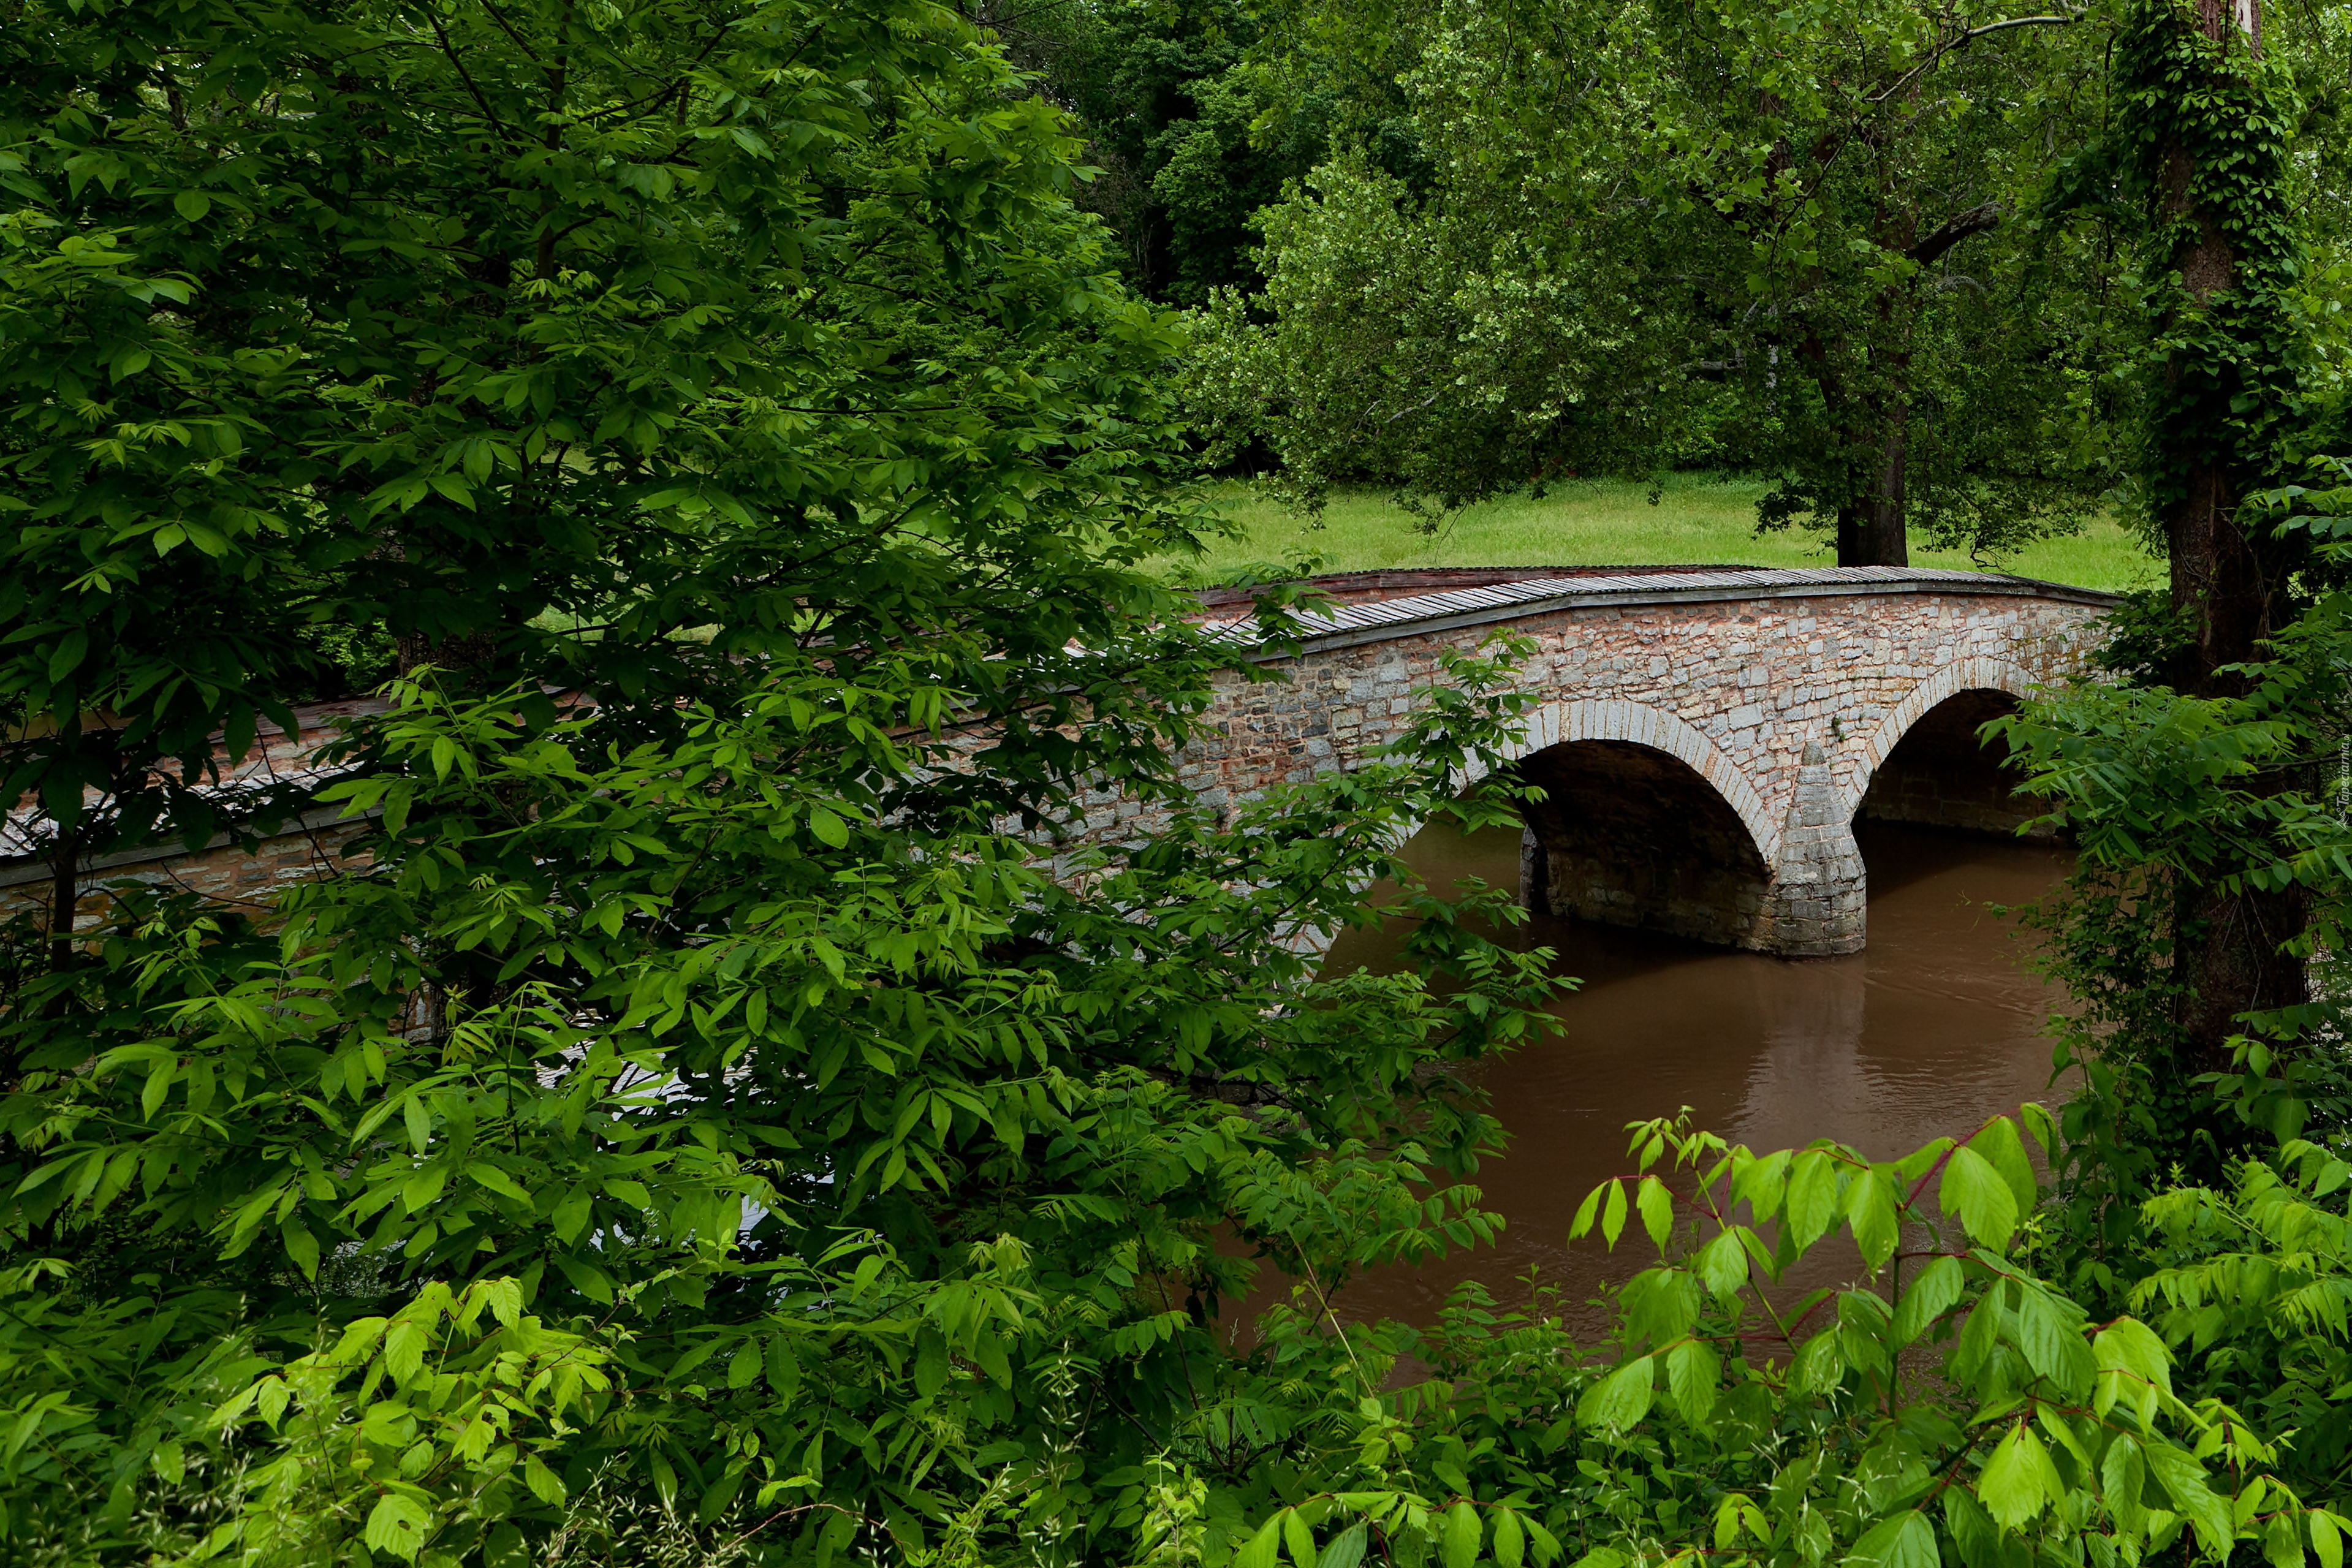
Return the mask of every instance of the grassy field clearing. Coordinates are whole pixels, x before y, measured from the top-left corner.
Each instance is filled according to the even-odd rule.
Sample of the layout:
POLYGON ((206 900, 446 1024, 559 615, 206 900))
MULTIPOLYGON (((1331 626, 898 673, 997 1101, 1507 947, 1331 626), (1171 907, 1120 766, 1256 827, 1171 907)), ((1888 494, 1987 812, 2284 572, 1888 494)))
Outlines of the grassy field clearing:
MULTIPOLYGON (((1754 504, 1766 486, 1759 481, 1677 475, 1666 483, 1657 507, 1648 504, 1648 486, 1638 482, 1580 481, 1557 486, 1541 501, 1515 497, 1468 509, 1440 537, 1424 536, 1379 492, 1335 494, 1318 528, 1239 484, 1218 496, 1223 511, 1246 529, 1246 537, 1217 545, 1198 570, 1211 578, 1225 578, 1246 565, 1291 561, 1309 552, 1323 557, 1323 571, 1449 566, 1718 563, 1779 567, 1833 565, 1832 552, 1822 537, 1792 529, 1759 537, 1754 530, 1754 504)), ((2161 580, 2163 569, 2121 527, 2103 517, 2074 536, 2052 539, 1994 561, 1972 561, 1965 552, 1912 549, 1914 565, 2000 571, 2107 591, 2148 586, 2161 580)))

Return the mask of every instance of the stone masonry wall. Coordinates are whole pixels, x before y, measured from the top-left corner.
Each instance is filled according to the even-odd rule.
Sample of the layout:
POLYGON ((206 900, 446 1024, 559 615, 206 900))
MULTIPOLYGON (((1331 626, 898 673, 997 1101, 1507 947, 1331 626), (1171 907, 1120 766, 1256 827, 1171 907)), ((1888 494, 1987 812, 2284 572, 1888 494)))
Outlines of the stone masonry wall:
MULTIPOLYGON (((187 891, 257 917, 266 915, 276 894, 285 886, 359 863, 343 852, 360 829, 355 822, 329 822, 271 837, 252 852, 224 844, 193 854, 166 848, 86 866, 78 879, 77 926, 96 925, 107 905, 111 884, 131 881, 168 892, 187 891)), ((21 864, 0 869, 0 920, 31 910, 46 913, 51 894, 50 873, 46 865, 21 864)))

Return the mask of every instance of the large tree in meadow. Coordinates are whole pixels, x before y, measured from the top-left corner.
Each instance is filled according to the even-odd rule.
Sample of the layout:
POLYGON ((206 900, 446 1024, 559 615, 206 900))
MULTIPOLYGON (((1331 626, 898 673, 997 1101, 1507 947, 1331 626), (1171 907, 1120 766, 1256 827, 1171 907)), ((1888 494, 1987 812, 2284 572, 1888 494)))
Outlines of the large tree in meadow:
POLYGON ((1268 291, 1222 311, 1197 397, 1229 433, 1264 430, 1306 488, 1342 477, 1386 481, 1432 517, 1480 496, 1570 473, 1645 472, 1688 462, 1743 467, 1775 478, 1759 520, 1822 528, 1843 564, 1901 564, 1911 534, 1994 552, 2081 516, 2113 478, 2102 443, 2111 351, 2097 292, 2114 270, 2100 246, 2035 221, 2051 175, 2097 131, 2103 78, 2096 35, 2071 11, 2030 16, 1895 0, 1866 5, 1449 6, 1413 13, 1305 7, 1291 26, 1318 43, 1397 57, 1436 177, 1425 196, 1341 158, 1266 217, 1268 291))

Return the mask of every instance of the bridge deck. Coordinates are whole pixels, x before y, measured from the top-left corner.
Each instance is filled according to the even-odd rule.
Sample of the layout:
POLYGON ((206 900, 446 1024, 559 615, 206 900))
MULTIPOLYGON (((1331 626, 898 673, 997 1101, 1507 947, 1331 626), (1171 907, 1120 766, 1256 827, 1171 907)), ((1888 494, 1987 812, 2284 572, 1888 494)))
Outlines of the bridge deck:
MULTIPOLYGON (((1601 576, 1546 577, 1334 606, 1329 612, 1297 614, 1293 619, 1310 653, 1525 617, 1555 610, 1768 599, 1916 593, 1965 594, 2033 598, 2104 608, 2118 602, 2118 596, 2092 590, 2005 575, 1934 569, 1865 567, 1657 571, 1601 576)), ((1235 622, 1226 635, 1252 637, 1247 622, 1235 622)))

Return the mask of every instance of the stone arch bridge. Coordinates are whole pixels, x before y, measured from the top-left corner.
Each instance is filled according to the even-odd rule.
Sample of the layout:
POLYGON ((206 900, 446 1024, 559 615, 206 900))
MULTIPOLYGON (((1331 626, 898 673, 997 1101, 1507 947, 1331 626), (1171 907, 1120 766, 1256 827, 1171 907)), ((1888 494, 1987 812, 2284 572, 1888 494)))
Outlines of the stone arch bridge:
POLYGON ((1181 762, 1187 779, 1216 801, 1349 764, 1403 728, 1414 689, 1441 677, 1438 654, 1510 626, 1536 643, 1520 680, 1539 699, 1516 764, 1549 798, 1531 812, 1522 858, 1522 898, 1559 913, 1791 956, 1853 953, 1864 945, 1866 873, 1852 828, 1863 817, 2006 833, 2035 813, 2010 799, 1998 758, 1979 747, 1975 730, 2035 688, 2077 674, 2112 596, 2032 580, 1958 571, 1858 568, 1785 570, 1654 569, 1368 574, 1323 580, 1343 601, 1330 613, 1302 617, 1303 650, 1277 660, 1284 684, 1226 679, 1208 716, 1218 738, 1194 746, 1181 762))
MULTIPOLYGON (((2075 673, 2111 597, 2052 584, 1969 573, 1870 568, 1805 570, 1637 568, 1371 573, 1320 580, 1342 602, 1329 614, 1302 617, 1305 643, 1276 685, 1223 676, 1209 717, 1218 738, 1190 747, 1179 766, 1212 803, 1346 765, 1402 729, 1419 688, 1439 677, 1441 648, 1471 646, 1506 624, 1536 642, 1520 679, 1540 699, 1516 764, 1549 794, 1528 827, 1520 881, 1528 901, 1583 917, 1794 956, 1853 952, 1864 946, 1866 873, 1851 826, 1863 816, 2004 832, 2025 819, 1974 730, 2035 686, 2075 673)), ((87 897, 115 877, 170 882, 217 898, 261 903, 281 884, 331 870, 354 826, 329 808, 305 819, 255 855, 217 844, 191 857, 176 844, 110 857, 83 868, 87 897)), ((0 913, 43 894, 50 868, 0 823, 0 913)), ((252 768, 298 771, 331 718, 365 703, 314 706, 296 736, 268 735, 252 768)), ((1106 794, 1092 826, 1115 831, 1137 806, 1106 794)), ((1246 595, 1209 593, 1203 613, 1246 615, 1246 595)))

